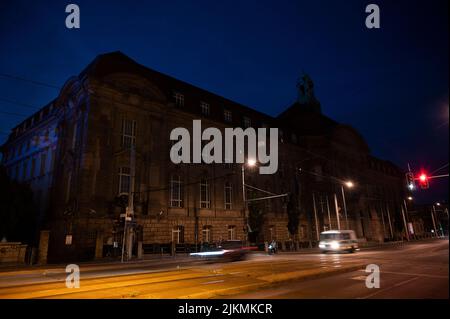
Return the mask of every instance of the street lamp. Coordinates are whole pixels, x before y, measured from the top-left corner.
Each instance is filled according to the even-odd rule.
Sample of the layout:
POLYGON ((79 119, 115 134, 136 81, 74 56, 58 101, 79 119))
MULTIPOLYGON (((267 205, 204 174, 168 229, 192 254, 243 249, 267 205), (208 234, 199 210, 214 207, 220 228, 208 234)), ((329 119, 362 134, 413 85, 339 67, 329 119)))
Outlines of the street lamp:
POLYGON ((409 196, 406 198, 410 201, 414 200, 413 199, 413 197, 409 196))
POLYGON ((346 203, 344 188, 344 185, 349 188, 353 188, 354 187, 354 183, 351 181, 346 181, 342 184, 341 185, 341 189, 343 201, 344 211, 346 223, 346 229, 349 229, 348 219, 346 203))
POLYGON ((257 164, 255 159, 248 159, 246 163, 244 162, 242 165, 242 193, 244 208, 244 215, 245 229, 247 229, 247 236, 246 240, 248 241, 248 202, 246 198, 245 183, 245 165, 248 165, 249 167, 253 167, 257 164))

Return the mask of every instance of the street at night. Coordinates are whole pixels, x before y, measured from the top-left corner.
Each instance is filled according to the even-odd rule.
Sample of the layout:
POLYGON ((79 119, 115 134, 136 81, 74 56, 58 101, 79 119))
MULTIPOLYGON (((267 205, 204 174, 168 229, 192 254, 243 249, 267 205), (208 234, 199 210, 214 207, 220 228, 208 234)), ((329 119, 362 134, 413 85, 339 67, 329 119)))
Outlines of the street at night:
POLYGON ((436 239, 419 242, 387 245, 383 247, 364 249, 353 254, 321 254, 316 252, 294 253, 285 253, 274 255, 255 253, 248 260, 229 263, 208 263, 195 261, 182 257, 161 259, 130 264, 97 264, 81 265, 80 289, 68 289, 65 284, 66 275, 64 266, 0 272, 0 298, 240 298, 244 299, 309 298, 448 298, 448 239, 436 239), (369 264, 377 264, 380 268, 380 289, 368 289, 365 284, 366 276, 365 267, 369 264))

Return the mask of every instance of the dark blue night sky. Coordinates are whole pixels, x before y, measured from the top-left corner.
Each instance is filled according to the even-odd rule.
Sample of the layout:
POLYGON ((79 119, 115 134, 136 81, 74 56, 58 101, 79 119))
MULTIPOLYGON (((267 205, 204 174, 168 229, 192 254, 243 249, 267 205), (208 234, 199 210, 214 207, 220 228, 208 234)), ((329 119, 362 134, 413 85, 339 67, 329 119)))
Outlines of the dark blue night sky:
MULTIPOLYGON (((409 161, 415 170, 422 168, 432 171, 448 163, 449 109, 448 101, 449 91, 448 1, 173 1, 15 1, 1 0, 0 5, 0 72, 60 86, 72 75, 78 74, 97 54, 119 50, 142 64, 271 115, 277 115, 296 99, 296 80, 303 70, 313 78, 323 112, 330 117, 353 126, 364 135, 374 155, 391 160, 404 169, 409 161), (70 3, 79 4, 81 11, 81 30, 70 30, 65 27, 65 6, 70 3), (381 11, 381 30, 370 30, 365 27, 365 6, 370 3, 379 4, 381 11)), ((0 142, 4 141, 9 130, 23 118, 17 114, 30 115, 34 109, 5 102, 6 99, 39 107, 47 103, 58 94, 58 90, 0 76, 0 142)), ((448 179, 432 182, 430 190, 417 192, 418 200, 440 200, 448 198, 448 179)), ((448 167, 439 172, 448 173, 448 167)))

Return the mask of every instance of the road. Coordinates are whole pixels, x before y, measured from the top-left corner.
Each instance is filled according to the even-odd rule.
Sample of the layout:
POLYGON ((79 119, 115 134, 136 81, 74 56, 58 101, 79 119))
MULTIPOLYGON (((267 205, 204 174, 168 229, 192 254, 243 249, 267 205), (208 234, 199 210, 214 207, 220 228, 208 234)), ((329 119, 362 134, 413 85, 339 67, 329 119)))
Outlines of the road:
POLYGON ((65 283, 66 279, 65 266, 58 266, 0 271, 0 299, 5 298, 148 298, 242 298, 249 299, 272 298, 448 298, 448 240, 438 240, 410 243, 405 245, 362 250, 354 254, 288 253, 274 255, 254 254, 248 260, 230 263, 209 263, 188 258, 167 258, 122 264, 80 264, 80 288, 67 288, 65 283), (380 268, 380 288, 366 288, 365 281, 367 274, 364 270, 368 264, 377 264, 380 268))

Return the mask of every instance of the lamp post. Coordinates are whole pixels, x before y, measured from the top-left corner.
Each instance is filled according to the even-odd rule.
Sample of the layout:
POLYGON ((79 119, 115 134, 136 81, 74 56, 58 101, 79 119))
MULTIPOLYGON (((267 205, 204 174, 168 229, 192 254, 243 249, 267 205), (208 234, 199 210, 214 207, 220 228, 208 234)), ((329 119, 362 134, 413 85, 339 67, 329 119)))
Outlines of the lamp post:
POLYGON ((246 230, 246 240, 248 243, 248 202, 246 198, 245 181, 245 166, 246 164, 250 167, 252 167, 256 165, 256 161, 253 159, 249 159, 248 158, 247 163, 244 162, 241 169, 242 173, 242 195, 244 207, 244 226, 246 230))
POLYGON ((352 188, 354 185, 352 181, 347 181, 343 183, 345 184, 341 184, 341 189, 343 201, 344 211, 346 223, 346 229, 349 229, 348 219, 346 203, 344 188, 344 185, 348 187, 348 188, 352 188))

